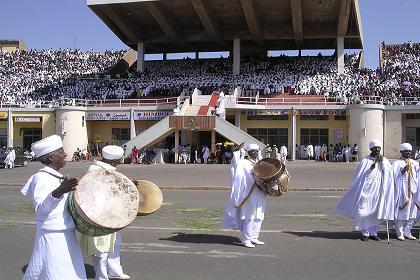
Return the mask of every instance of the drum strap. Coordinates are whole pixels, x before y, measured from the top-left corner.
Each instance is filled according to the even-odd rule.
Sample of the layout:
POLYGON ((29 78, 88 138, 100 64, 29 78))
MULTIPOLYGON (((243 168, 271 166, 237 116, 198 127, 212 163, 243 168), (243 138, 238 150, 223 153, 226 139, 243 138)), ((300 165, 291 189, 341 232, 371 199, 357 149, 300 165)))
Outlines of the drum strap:
POLYGON ((48 174, 52 176, 61 180, 64 180, 64 177, 60 176, 57 175, 44 170, 40 170, 39 172, 43 172, 48 174))
POLYGON ((255 181, 251 189, 248 194, 239 205, 235 205, 235 208, 241 208, 244 204, 249 198, 251 194, 254 190, 256 186, 256 185, 255 181))

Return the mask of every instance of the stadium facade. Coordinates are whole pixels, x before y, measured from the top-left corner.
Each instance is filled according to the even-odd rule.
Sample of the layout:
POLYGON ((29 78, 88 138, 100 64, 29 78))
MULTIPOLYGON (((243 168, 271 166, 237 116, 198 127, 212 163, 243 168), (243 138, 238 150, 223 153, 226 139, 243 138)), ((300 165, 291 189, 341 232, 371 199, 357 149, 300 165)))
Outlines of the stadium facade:
MULTIPOLYGON (((83 149, 91 142, 126 144, 128 154, 133 146, 140 148, 169 140, 177 148, 179 144, 209 145, 214 152, 216 142, 227 140, 235 142, 256 142, 263 148, 265 143, 280 145, 287 144, 290 158, 295 160, 295 147, 299 144, 359 144, 359 158, 369 153, 368 142, 375 138, 384 143, 384 155, 390 158, 399 158, 398 146, 402 142, 409 142, 420 147, 420 108, 408 99, 403 105, 384 105, 374 98, 352 103, 329 102, 324 96, 277 98, 249 97, 241 96, 240 89, 222 98, 217 95, 204 96, 196 89, 192 95, 166 99, 112 100, 105 102, 90 103, 84 100, 52 108, 0 108, 0 141, 4 144, 29 148, 31 143, 51 134, 59 134, 63 139, 65 151, 71 155, 78 148, 83 149), (223 117, 216 116, 211 112, 217 102, 224 107, 223 117)), ((209 51, 229 51, 232 58, 232 73, 239 74, 241 56, 248 53, 266 53, 270 50, 336 49, 338 73, 342 73, 344 66, 344 49, 363 49, 363 37, 358 0, 280 0, 234 0, 230 1, 214 0, 141 1, 127 0, 88 0, 88 5, 123 42, 137 51, 137 71, 144 71, 144 55, 150 53, 198 52, 209 51)))

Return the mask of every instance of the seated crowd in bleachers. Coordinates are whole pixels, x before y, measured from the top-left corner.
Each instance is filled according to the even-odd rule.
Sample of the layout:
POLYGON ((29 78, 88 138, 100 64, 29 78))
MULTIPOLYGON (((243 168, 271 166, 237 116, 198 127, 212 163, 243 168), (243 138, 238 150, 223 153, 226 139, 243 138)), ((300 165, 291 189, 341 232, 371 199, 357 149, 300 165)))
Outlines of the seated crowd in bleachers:
MULTIPOLYGON (((209 59, 193 59, 154 61, 146 61, 144 73, 131 72, 111 77, 103 74, 122 57, 124 51, 90 52, 75 50, 18 51, 14 53, 0 53, 0 101, 4 104, 14 104, 27 107, 39 105, 50 100, 79 99, 95 100, 178 96, 182 93, 188 95, 197 87, 205 94, 210 94, 214 91, 232 93, 236 87, 240 87, 244 96, 253 96, 258 92, 261 97, 284 93, 299 95, 321 95, 333 100, 344 102, 362 102, 365 96, 378 96, 380 102, 387 104, 402 104, 402 97, 420 97, 420 44, 407 43, 399 45, 383 45, 383 68, 378 70, 361 69, 357 67, 359 59, 358 55, 345 56, 345 72, 341 75, 337 74, 337 62, 335 56, 297 57, 282 56, 278 57, 243 57, 241 63, 241 75, 232 75, 232 62, 229 58, 209 59)), ((417 105, 417 100, 412 100, 417 105)))

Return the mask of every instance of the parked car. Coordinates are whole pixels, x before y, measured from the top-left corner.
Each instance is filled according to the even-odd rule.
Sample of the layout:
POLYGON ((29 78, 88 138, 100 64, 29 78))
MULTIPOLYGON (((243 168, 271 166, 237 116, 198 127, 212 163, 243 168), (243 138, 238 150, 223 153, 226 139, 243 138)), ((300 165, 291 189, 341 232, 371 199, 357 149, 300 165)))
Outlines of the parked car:
MULTIPOLYGON (((22 150, 18 149, 15 149, 16 157, 14 164, 16 166, 21 166, 25 167, 29 165, 29 163, 31 160, 31 156, 29 155, 24 154, 22 150)), ((0 153, 0 168, 4 168, 5 166, 5 165, 4 161, 7 155, 7 151, 5 150, 1 150, 0 153)))

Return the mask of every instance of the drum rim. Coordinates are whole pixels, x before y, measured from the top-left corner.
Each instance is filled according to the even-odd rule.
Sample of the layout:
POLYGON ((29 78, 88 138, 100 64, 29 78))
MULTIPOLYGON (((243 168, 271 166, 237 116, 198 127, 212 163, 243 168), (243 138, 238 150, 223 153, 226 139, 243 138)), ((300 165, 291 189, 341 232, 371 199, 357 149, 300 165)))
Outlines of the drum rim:
POLYGON ((259 176, 255 171, 255 167, 254 170, 254 175, 260 179, 264 181, 268 181, 273 180, 277 178, 283 174, 285 169, 286 168, 284 163, 277 159, 273 158, 265 158, 261 160, 257 163, 257 165, 261 162, 274 162, 279 163, 281 164, 281 168, 274 174, 269 176, 270 177, 265 177, 259 176))

